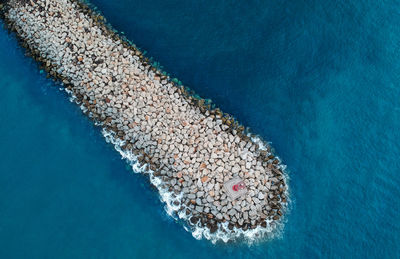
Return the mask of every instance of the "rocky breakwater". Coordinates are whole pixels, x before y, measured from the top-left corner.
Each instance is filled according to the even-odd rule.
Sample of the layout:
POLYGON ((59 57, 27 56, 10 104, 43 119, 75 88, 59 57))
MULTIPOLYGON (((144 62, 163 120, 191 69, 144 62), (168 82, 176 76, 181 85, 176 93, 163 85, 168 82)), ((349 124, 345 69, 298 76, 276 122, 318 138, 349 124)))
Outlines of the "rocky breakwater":
POLYGON ((185 221, 185 225, 199 237, 203 235, 208 238, 228 240, 241 236, 247 237, 272 232, 279 225, 287 204, 287 187, 282 164, 272 153, 268 145, 248 132, 229 115, 212 106, 203 99, 196 97, 185 88, 176 84, 163 72, 152 66, 139 49, 118 35, 104 22, 104 18, 80 2, 68 0, 11 0, 1 5, 1 15, 8 29, 15 32, 21 43, 54 80, 60 81, 86 114, 110 134, 118 149, 132 159, 137 161, 151 173, 151 178, 173 212, 185 221), (240 187, 246 190, 240 197, 232 198, 223 184, 233 179, 241 179, 240 187))

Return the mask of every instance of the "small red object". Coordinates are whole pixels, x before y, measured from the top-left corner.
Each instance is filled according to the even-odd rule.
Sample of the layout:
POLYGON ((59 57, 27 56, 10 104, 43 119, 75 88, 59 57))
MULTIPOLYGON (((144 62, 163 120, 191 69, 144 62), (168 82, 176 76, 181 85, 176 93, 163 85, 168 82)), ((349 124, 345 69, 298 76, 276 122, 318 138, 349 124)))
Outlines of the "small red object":
POLYGON ((244 183, 245 182, 240 182, 232 186, 233 191, 238 191, 242 189, 245 189, 246 187, 244 183))

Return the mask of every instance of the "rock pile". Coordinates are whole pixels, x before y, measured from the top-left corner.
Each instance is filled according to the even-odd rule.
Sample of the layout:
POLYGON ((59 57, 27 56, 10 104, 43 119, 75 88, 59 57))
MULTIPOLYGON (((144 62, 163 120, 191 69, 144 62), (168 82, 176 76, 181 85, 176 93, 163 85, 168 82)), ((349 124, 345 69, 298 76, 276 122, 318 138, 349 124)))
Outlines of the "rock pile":
POLYGON ((91 10, 80 2, 69 0, 40 0, 22 1, 10 0, 8 4, 2 6, 2 15, 8 27, 17 34, 23 45, 37 61, 41 63, 51 77, 61 81, 84 111, 94 120, 123 142, 121 148, 136 155, 141 163, 146 164, 162 184, 157 188, 170 192, 177 210, 187 216, 188 224, 207 228, 211 234, 217 231, 225 232, 270 227, 280 220, 287 202, 287 187, 280 162, 270 151, 269 146, 264 150, 251 138, 245 134, 244 127, 240 125, 230 116, 210 106, 205 100, 193 97, 184 87, 177 85, 164 73, 153 67, 147 59, 143 57, 142 52, 112 31, 104 22, 104 18, 91 10), (231 200, 223 188, 223 183, 235 177, 240 177, 247 186, 248 192, 235 200, 231 200))

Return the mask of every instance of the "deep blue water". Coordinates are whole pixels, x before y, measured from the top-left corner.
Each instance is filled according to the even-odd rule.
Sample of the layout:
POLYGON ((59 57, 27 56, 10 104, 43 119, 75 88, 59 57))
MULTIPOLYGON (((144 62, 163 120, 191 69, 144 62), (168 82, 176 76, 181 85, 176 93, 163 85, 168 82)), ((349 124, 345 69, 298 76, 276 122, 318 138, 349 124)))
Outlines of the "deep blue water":
POLYGON ((113 25, 162 64, 166 70, 204 97, 209 98, 270 142, 288 167, 293 204, 281 237, 248 247, 243 244, 213 245, 207 241, 198 241, 166 215, 155 191, 150 188, 146 177, 132 173, 116 151, 105 142, 101 134, 57 86, 45 77, 17 45, 16 40, 1 28, 0 35, 0 258, 240 258, 347 258, 394 258, 400 255, 400 2, 394 0, 336 1, 287 0, 281 1, 180 1, 92 0, 113 25))

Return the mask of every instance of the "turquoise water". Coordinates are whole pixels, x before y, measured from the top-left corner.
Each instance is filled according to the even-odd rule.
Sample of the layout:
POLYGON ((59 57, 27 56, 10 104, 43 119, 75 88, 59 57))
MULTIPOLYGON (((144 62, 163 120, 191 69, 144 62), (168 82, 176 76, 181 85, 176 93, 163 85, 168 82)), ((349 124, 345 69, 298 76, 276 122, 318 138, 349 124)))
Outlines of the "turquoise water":
POLYGON ((36 66, 17 46, 16 40, 1 29, 0 37, 0 258, 189 258, 319 258, 364 258, 369 257, 394 258, 400 256, 400 53, 400 4, 395 1, 274 1, 144 1, 122 0, 114 1, 94 0, 96 4, 114 26, 154 57, 171 73, 204 97, 213 99, 222 109, 234 115, 255 132, 271 142, 289 170, 292 204, 284 230, 278 238, 250 246, 244 244, 214 245, 205 240, 198 241, 166 215, 155 191, 150 188, 146 177, 132 173, 120 156, 103 138, 101 134, 57 86, 40 73, 36 66))

